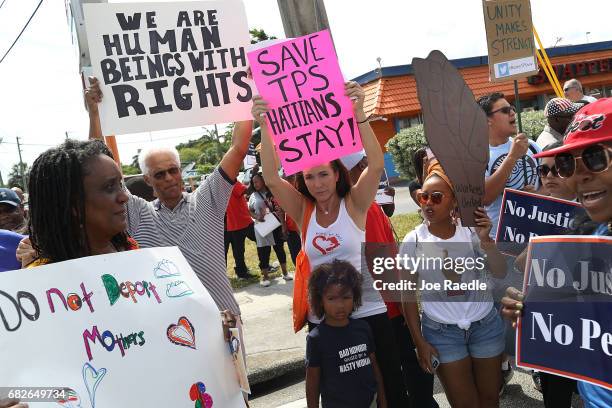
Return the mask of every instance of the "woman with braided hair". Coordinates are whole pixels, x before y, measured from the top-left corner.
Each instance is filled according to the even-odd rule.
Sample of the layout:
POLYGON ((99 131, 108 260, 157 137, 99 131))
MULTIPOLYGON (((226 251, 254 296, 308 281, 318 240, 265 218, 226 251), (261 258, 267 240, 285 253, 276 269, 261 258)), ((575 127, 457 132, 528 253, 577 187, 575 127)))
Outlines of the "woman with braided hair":
MULTIPOLYGON (((44 152, 35 160, 30 173, 28 187, 30 198, 29 239, 39 258, 27 266, 31 267, 89 256, 118 252, 138 248, 138 244, 125 233, 127 226, 125 209, 124 205, 128 199, 122 180, 122 174, 110 151, 100 140, 82 141, 68 140, 64 143, 44 152)), ((28 406, 13 399, 7 400, 0 397, 0 408, 23 408, 28 406)), ((21 252, 34 253, 27 243, 26 249, 21 252)))
POLYGON ((137 248, 136 242, 129 238, 125 232, 127 225, 124 205, 128 198, 122 182, 122 174, 109 149, 100 140, 82 141, 67 140, 66 142, 43 153, 37 158, 32 167, 28 184, 30 195, 30 216, 28 228, 31 242, 40 258, 29 266, 68 260, 82 257, 123 251, 137 248))

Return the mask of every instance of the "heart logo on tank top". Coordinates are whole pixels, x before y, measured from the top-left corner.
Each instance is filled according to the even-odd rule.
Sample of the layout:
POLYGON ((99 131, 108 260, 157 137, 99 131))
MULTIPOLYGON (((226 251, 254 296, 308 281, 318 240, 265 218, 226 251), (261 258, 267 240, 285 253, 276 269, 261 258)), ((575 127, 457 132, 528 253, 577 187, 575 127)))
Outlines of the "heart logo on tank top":
POLYGON ((338 240, 336 236, 327 237, 324 235, 317 235, 313 238, 312 243, 313 247, 314 247, 324 255, 331 253, 334 249, 340 246, 340 242, 338 240))

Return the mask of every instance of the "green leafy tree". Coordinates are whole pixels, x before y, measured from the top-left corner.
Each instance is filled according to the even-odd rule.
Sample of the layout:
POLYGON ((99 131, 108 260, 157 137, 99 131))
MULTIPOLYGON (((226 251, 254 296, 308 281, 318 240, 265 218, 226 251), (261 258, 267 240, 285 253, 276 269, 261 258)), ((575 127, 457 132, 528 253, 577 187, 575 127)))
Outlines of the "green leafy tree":
POLYGON ((195 147, 186 147, 179 150, 178 149, 181 162, 182 163, 186 163, 186 164, 194 162, 198 162, 202 152, 201 150, 195 147))
MULTIPOLYGON (((18 185, 26 189, 24 182, 21 176, 21 172, 19 163, 15 163, 12 167, 8 175, 7 186, 12 187, 18 185)), ((24 170, 25 174, 25 180, 26 184, 29 176, 30 169, 27 163, 23 163, 24 170)))
POLYGON ((133 165, 128 165, 122 164, 121 166, 123 175, 127 176, 128 175, 133 175, 140 174, 140 170, 139 169, 132 166, 133 165))
POLYGON ((424 136, 424 132, 423 125, 416 125, 402 130, 387 142, 386 147, 391 154, 396 168, 402 176, 412 180, 416 177, 413 165, 413 155, 415 151, 426 144, 426 140, 424 136))
POLYGON ((543 111, 532 111, 528 112, 523 112, 521 115, 523 131, 529 138, 535 140, 540 135, 544 128, 547 124, 547 120, 544 115, 543 111))
POLYGON ((277 39, 276 37, 272 36, 268 36, 263 29, 260 29, 254 28, 250 30, 249 31, 249 32, 251 36, 251 42, 252 44, 263 41, 277 39))
POLYGON ((196 169, 197 172, 202 175, 212 173, 214 169, 216 166, 212 164, 198 164, 195 169, 196 169))
MULTIPOLYGON (((388 150, 391 154, 396 167, 402 176, 411 179, 415 178, 413 159, 414 152, 421 147, 427 144, 424 134, 424 129, 423 125, 417 125, 402 130, 389 140, 386 146, 388 150)), ((533 140, 537 139, 547 123, 546 119, 542 111, 531 111, 529 112, 523 112, 521 116, 524 133, 533 140)))
POLYGON ((213 128, 206 128, 202 136, 197 139, 182 143, 176 146, 180 156, 182 163, 197 162, 196 170, 201 174, 209 174, 220 161, 231 145, 231 137, 234 125, 230 124, 222 134, 218 135, 213 128))

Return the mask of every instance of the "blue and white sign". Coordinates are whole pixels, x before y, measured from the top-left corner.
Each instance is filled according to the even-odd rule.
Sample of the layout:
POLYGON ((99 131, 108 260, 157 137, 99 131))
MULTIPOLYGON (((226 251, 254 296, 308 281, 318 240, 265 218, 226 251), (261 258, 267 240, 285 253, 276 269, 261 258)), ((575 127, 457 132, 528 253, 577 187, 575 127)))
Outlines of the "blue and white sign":
POLYGON ((496 241, 501 252, 513 256, 517 256, 526 248, 530 238, 536 236, 564 234, 568 228, 572 228, 574 216, 584 213, 582 206, 577 203, 512 189, 505 189, 501 206, 496 241))
POLYGON ((551 236, 531 238, 523 291, 525 295, 523 316, 518 323, 516 348, 517 366, 533 369, 584 381, 612 390, 612 279, 612 238, 588 236, 551 236))

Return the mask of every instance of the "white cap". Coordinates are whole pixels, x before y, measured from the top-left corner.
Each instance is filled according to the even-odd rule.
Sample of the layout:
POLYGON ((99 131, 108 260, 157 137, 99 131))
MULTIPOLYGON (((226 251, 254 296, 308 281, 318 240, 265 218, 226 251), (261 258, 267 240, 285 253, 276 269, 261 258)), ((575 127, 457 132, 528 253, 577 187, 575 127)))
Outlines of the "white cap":
POLYGON ((366 157, 365 151, 363 149, 359 151, 340 158, 340 159, 343 164, 349 171, 353 169, 364 157, 366 157))

